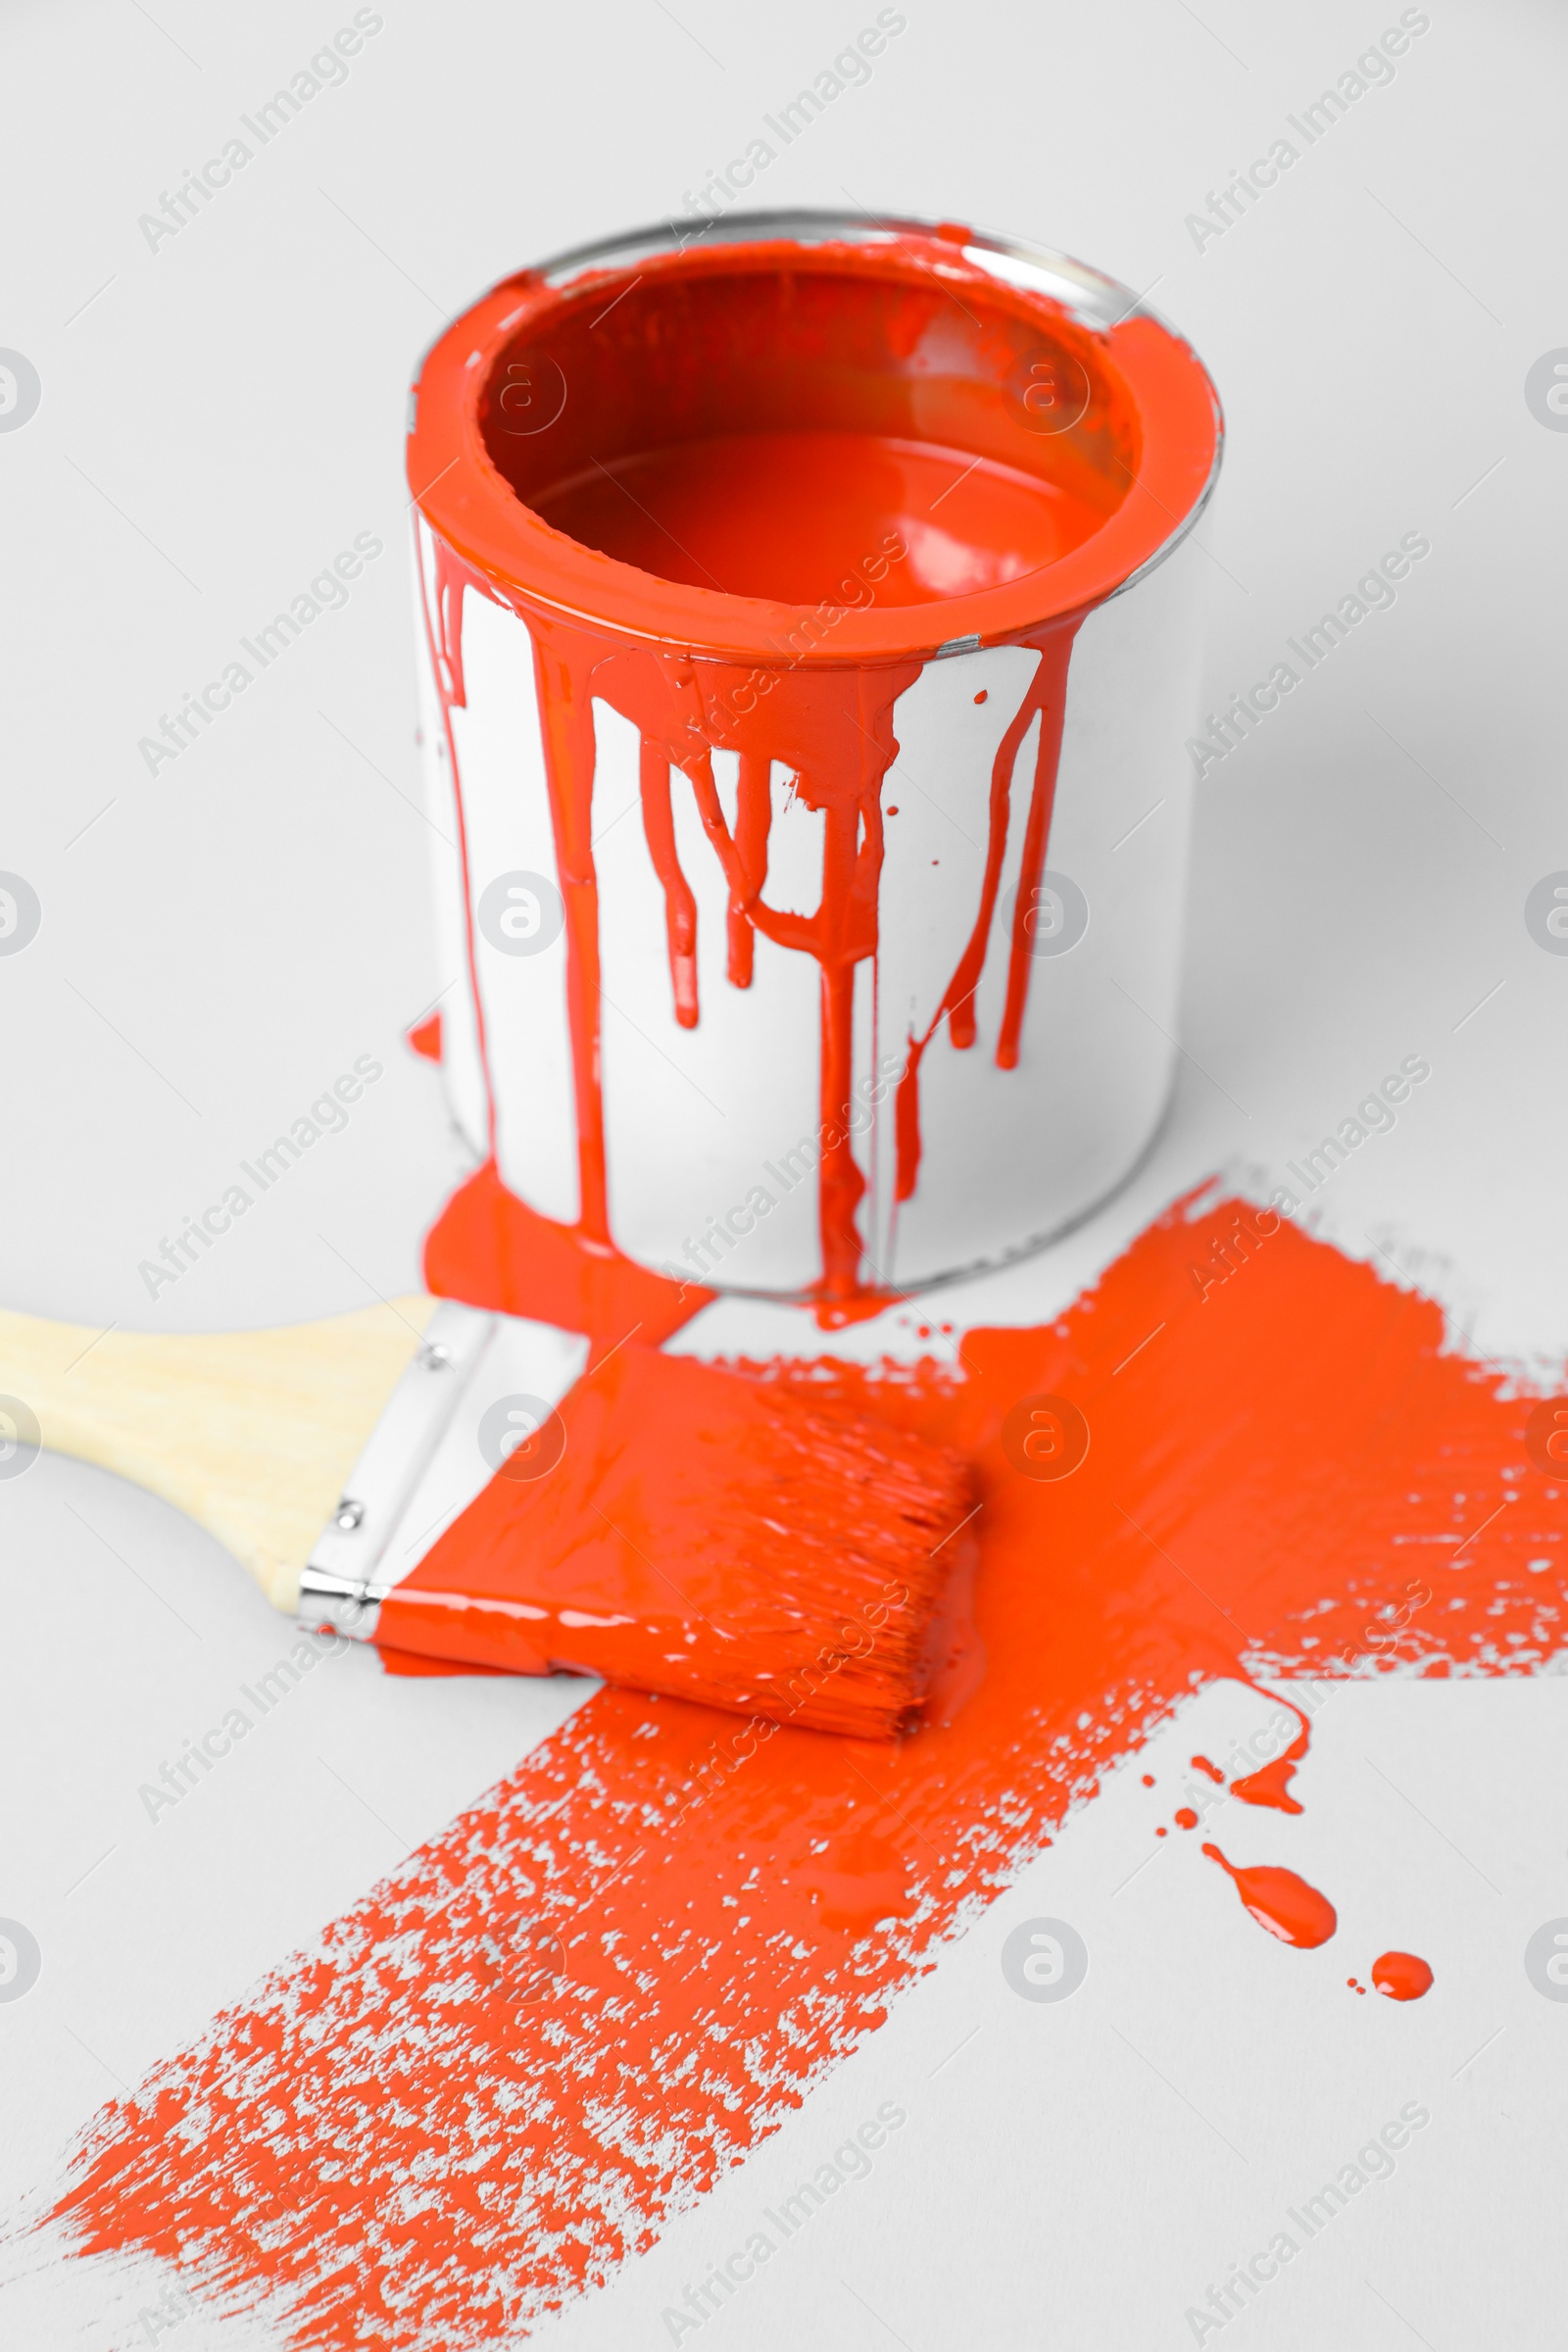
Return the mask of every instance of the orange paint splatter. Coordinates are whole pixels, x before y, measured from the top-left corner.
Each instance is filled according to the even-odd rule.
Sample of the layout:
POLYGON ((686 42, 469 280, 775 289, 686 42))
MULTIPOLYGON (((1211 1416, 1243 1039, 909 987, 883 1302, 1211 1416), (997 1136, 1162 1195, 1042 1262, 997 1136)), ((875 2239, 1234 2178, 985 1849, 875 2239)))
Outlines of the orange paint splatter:
POLYGON ((1290 1869, 1272 1866, 1236 1867, 1213 1843, 1204 1843, 1202 1852, 1221 1866, 1232 1878, 1245 1908, 1269 1934, 1297 1948, 1314 1948, 1333 1936, 1338 1923, 1334 1906, 1315 1888, 1290 1869))
POLYGON ((1283 1754, 1252 1773, 1236 1779, 1231 1786, 1231 1794, 1250 1804, 1273 1808, 1289 1814, 1298 1814, 1304 1809, 1292 1792, 1289 1786, 1297 1766, 1306 1755, 1310 1734, 1309 1718, 1289 1699, 1283 1701, 1298 1717, 1299 1729, 1297 1737, 1283 1754))
POLYGON ((1382 1955, 1374 1962, 1370 1973, 1374 1986, 1388 1997, 1401 2002, 1422 1998, 1434 1983, 1433 1970, 1424 1959, 1406 1952, 1391 1951, 1382 1955))
MULTIPOLYGON (((1407 1670, 1529 1674, 1559 1647, 1563 1574, 1524 1575, 1524 1562, 1568 1557, 1568 1482, 1519 1468, 1530 1402, 1449 1346, 1439 1308, 1288 1225, 1201 1305, 1189 1272, 1236 1216, 1192 1201, 1168 1213, 1049 1329, 969 1331, 957 1367, 825 1363, 751 1366, 832 1410, 850 1405, 961 1447, 975 1460, 985 1506, 969 1531, 984 1671, 968 1698, 899 1745, 879 1748, 621 1693, 600 1692, 486 1797, 99 2119, 76 2153, 57 2207, 83 2249, 146 2247, 252 2297, 292 2344, 327 2352, 431 2352, 514 2331, 614 2270, 770 2132, 1047 1842, 1071 1809, 1197 1688, 1220 1676, 1312 1674, 1399 1590, 1412 1538, 1465 1533, 1433 1575, 1445 1603, 1410 1620, 1389 1655, 1407 1670), (1082 1465, 1056 1482, 1020 1475, 1000 1443, 1007 1412, 1042 1393, 1069 1397, 1094 1430, 1082 1465), (1161 1317, 1162 1345, 1123 1361, 1161 1317)), ((1331 1908, 1291 1873, 1249 1882, 1258 1910, 1322 1922, 1331 1908)))
POLYGON ((441 1061, 443 1054, 443 1024, 441 1010, 437 1008, 423 1019, 411 1026, 406 1033, 406 1042, 414 1054, 437 1063, 441 1061))

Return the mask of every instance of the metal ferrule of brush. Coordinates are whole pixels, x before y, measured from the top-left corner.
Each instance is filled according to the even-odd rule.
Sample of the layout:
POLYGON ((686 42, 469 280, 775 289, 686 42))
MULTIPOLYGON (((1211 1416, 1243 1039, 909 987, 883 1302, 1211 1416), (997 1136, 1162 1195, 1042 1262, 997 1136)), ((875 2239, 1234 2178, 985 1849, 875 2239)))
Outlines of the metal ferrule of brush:
POLYGON ((365 1641, 375 1640, 383 1601, 485 1486, 503 1458, 487 1440, 486 1419, 510 1403, 556 1402, 579 1375, 587 1356, 587 1340, 551 1327, 443 1299, 394 1389, 301 1576, 297 1613, 300 1624, 365 1641))

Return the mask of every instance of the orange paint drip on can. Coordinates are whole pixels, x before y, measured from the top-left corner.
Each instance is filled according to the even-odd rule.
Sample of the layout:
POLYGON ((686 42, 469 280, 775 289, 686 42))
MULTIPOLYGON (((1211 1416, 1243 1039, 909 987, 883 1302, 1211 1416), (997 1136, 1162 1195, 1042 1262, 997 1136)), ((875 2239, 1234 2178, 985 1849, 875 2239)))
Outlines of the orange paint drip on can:
MULTIPOLYGON (((501 1187, 570 1249, 694 1292, 729 1288, 814 1299, 832 1323, 904 1289, 1035 1245, 1090 1206, 1130 1166, 1160 1114, 1172 1068, 1163 1029, 1129 1029, 1125 1006, 1171 997, 1180 936, 1170 864, 1181 857, 1199 644, 1189 530, 1214 484, 1222 437, 1214 389, 1189 347, 1122 289, 1076 264, 948 227, 824 216, 708 245, 651 231, 512 276, 452 324, 421 365, 410 441, 441 926, 464 981, 446 1004, 443 1062, 457 1117, 501 1187), (1064 826, 1078 871, 1052 864, 1064 826), (946 808, 919 782, 941 773, 946 808)), ((491 1292, 502 1275, 466 1204, 433 1235, 430 1281, 491 1292)))

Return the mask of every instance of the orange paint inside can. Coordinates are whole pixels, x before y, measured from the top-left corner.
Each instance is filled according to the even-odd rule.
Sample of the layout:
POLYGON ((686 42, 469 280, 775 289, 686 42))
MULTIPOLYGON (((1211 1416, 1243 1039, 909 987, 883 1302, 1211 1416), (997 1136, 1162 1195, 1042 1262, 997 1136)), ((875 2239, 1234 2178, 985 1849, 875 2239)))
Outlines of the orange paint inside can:
POLYGON ((1105 505, 1073 486, 997 460, 883 432, 775 429, 706 434, 597 465, 533 494, 529 502, 545 520, 573 540, 655 576, 692 587, 813 608, 866 577, 861 568, 868 556, 878 559, 874 581, 883 606, 913 607, 984 591, 1041 570, 1081 547, 1104 520, 1105 505))
POLYGON ((1142 312, 1102 330, 1085 325, 1068 304, 1000 273, 983 239, 957 250, 911 225, 897 239, 843 234, 695 245, 575 270, 525 271, 499 284, 435 342, 420 368, 409 453, 410 485, 433 530, 511 601, 696 658, 778 666, 781 646, 812 668, 926 659, 955 636, 1005 642, 1113 592, 1155 553, 1209 484, 1219 440, 1213 387, 1187 344, 1142 312), (834 606, 832 631, 795 647, 790 633, 826 601, 834 606), (891 533, 909 546, 898 582, 873 558, 891 533), (857 572, 877 592, 854 595, 857 572))

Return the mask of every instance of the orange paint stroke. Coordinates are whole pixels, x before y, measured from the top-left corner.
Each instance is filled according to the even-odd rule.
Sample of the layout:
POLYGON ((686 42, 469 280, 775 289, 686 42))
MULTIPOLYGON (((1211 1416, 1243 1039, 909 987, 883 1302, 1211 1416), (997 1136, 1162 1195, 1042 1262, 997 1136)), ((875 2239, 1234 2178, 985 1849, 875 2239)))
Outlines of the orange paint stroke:
POLYGON ((1199 1687, 1219 1676, 1320 1673, 1350 1625, 1402 1590, 1412 1539, 1424 1538, 1437 1598, 1364 1670, 1529 1674, 1561 1642, 1568 1490, 1523 1464, 1529 1400, 1449 1348, 1439 1308, 1285 1223, 1271 1247, 1200 1305, 1189 1271, 1237 1212, 1188 1201, 1169 1211, 1051 1329, 969 1331, 958 1367, 801 1363, 750 1369, 964 1447, 980 1472, 973 1693, 905 1742, 883 1748, 603 1691, 493 1791, 94 2124, 55 2206, 83 2250, 145 2247, 266 2307, 294 2345, 411 2352, 487 2342, 608 2277, 772 2131, 1045 1845, 1070 1809, 1199 1687), (1012 1467, 998 1438, 1008 1409, 1041 1393, 1068 1396, 1089 1420, 1094 1444, 1072 1476, 1038 1483, 1012 1467), (1162 1317, 1160 1345, 1127 1356, 1162 1317))

